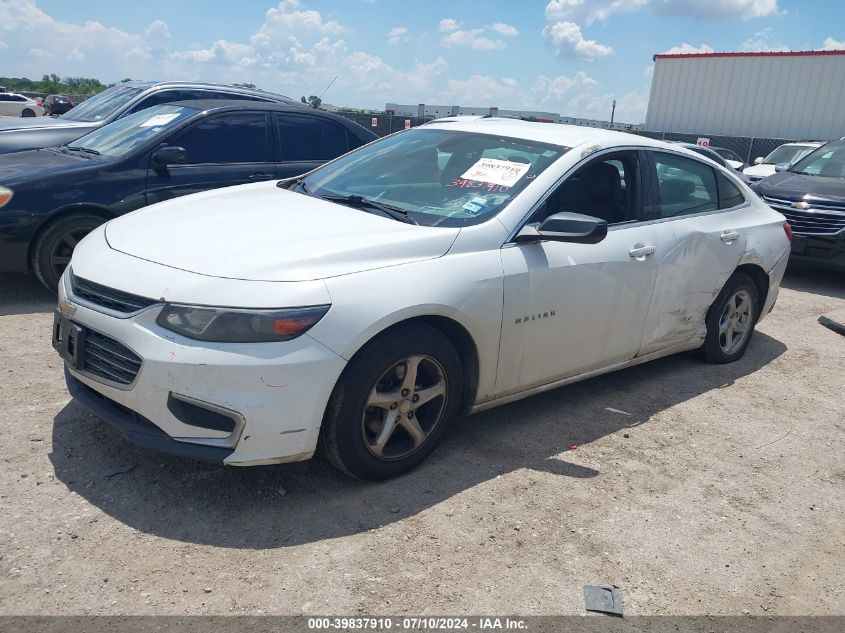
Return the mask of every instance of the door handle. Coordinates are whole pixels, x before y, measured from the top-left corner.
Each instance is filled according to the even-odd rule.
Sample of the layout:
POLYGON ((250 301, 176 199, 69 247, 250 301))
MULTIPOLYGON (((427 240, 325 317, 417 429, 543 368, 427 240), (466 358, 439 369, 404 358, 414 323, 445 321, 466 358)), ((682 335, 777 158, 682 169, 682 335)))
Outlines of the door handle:
POLYGON ((629 251, 629 255, 637 260, 642 261, 647 257, 655 252, 656 248, 652 245, 646 245, 638 244, 633 248, 629 251))
POLYGON ((739 233, 734 231, 727 231, 722 233, 720 237, 721 241, 727 243, 731 243, 739 238, 739 233))
POLYGON ((257 181, 268 180, 274 178, 274 174, 263 172, 259 172, 261 173, 256 173, 249 176, 249 180, 257 181))

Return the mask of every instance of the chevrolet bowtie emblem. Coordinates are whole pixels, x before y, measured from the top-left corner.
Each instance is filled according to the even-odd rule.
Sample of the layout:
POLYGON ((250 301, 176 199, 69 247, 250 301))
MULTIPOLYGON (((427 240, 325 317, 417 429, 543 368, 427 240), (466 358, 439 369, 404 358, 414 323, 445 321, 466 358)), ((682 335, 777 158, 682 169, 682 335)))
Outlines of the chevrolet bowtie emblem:
POLYGON ((792 207, 798 209, 805 210, 809 208, 810 208, 810 204, 808 202, 804 201, 800 201, 792 204, 792 207))

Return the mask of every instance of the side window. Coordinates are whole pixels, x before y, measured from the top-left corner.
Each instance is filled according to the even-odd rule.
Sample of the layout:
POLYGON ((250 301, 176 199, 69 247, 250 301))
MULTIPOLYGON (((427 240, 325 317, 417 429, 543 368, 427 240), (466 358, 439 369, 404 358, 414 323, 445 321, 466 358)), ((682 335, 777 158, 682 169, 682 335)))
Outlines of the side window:
POLYGON ((6 102, 10 100, 8 96, 9 95, 7 95, 0 93, 0 102, 6 102))
POLYGON ((346 129, 330 121, 317 117, 286 114, 277 114, 275 118, 278 137, 280 161, 316 161, 333 159, 347 152, 350 146, 346 129))
POLYGON ((187 164, 232 163, 257 163, 270 162, 267 144, 266 117, 264 113, 233 113, 216 116, 197 123, 168 144, 184 147, 187 151, 187 164))
POLYGON ((573 212, 600 218, 612 224, 641 220, 637 152, 621 152, 602 157, 587 164, 566 178, 549 197, 531 221, 540 222, 550 215, 561 212, 573 212))
POLYGON ((739 205, 745 202, 744 196, 738 187, 727 177, 720 173, 718 175, 719 203, 719 209, 728 209, 739 205))
POLYGON ((712 168, 696 160, 674 154, 655 152, 653 154, 657 175, 658 190, 657 195, 657 217, 663 218, 680 216, 716 210, 719 206, 715 174, 712 168))
POLYGON ((163 90, 155 93, 143 99, 131 109, 130 113, 134 113, 156 105, 173 102, 187 100, 197 99, 198 91, 194 90, 182 89, 180 90, 163 90))

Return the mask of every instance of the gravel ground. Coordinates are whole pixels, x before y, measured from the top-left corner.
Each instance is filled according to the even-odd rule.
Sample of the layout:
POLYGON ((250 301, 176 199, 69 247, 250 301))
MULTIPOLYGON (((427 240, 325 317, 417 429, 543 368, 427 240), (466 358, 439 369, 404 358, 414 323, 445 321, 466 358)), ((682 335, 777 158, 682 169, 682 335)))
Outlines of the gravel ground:
POLYGON ((51 298, 26 277, 0 277, 0 420, 4 441, 0 487, 0 614, 415 614, 462 613, 583 614, 582 585, 613 582, 622 588, 626 614, 845 614, 842 570, 845 559, 845 401, 844 338, 816 323, 819 314, 845 309, 845 281, 833 274, 789 274, 775 310, 761 325, 743 361, 727 366, 704 365, 686 356, 672 357, 565 388, 458 421, 443 446, 421 469, 395 481, 374 485, 345 480, 320 461, 278 467, 227 469, 164 456, 127 446, 118 434, 69 400, 61 375, 61 363, 50 346, 51 298))

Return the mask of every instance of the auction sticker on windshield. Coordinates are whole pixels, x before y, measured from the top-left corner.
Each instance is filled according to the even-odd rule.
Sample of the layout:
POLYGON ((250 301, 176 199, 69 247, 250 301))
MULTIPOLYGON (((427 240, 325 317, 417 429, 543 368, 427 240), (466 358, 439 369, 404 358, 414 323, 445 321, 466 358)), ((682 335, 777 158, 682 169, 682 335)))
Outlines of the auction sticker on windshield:
POLYGON ((530 168, 532 164, 526 163, 521 163, 498 159, 490 158, 483 158, 479 160, 462 175, 462 178, 485 182, 505 186, 513 186, 530 168))
POLYGON ((146 122, 141 123, 139 127, 152 127, 166 124, 170 122, 179 116, 178 113, 174 113, 170 114, 162 114, 156 115, 145 121, 146 122))

